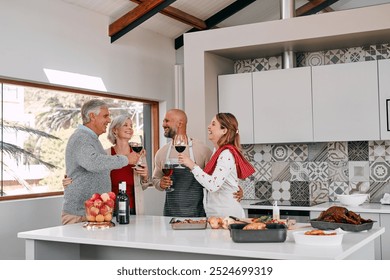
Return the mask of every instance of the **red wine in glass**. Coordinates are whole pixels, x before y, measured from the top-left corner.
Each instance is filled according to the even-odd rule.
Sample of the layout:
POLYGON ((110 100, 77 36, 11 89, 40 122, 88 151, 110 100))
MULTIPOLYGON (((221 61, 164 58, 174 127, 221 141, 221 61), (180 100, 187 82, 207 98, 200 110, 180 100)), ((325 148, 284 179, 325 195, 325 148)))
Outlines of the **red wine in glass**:
MULTIPOLYGON (((170 176, 168 177, 172 176, 174 170, 173 168, 173 164, 167 163, 165 163, 162 169, 162 171, 165 177, 166 176, 170 176)), ((166 192, 170 192, 174 191, 174 188, 170 187, 169 187, 165 189, 166 192)))
POLYGON ((178 153, 182 153, 186 148, 186 146, 176 145, 175 148, 178 153))
POLYGON ((132 146, 132 150, 136 152, 136 153, 140 153, 142 151, 143 147, 141 146, 132 146))
POLYGON ((171 166, 167 167, 164 167, 162 170, 162 171, 165 177, 166 176, 171 176, 173 173, 173 167, 171 166))

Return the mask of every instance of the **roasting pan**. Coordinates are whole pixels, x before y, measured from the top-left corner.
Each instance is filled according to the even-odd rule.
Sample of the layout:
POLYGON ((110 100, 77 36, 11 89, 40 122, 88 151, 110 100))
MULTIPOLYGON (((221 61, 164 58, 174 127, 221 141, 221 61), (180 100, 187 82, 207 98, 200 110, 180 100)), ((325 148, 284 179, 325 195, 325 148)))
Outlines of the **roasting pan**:
POLYGON ((335 223, 331 222, 319 221, 317 219, 313 219, 309 221, 311 222, 310 223, 313 228, 315 228, 323 230, 333 230, 339 228, 340 228, 345 231, 356 232, 358 232, 372 229, 374 221, 363 223, 359 225, 343 223, 335 223))
POLYGON ((244 224, 230 224, 229 227, 231 237, 234 242, 241 243, 254 243, 277 242, 284 242, 287 237, 287 229, 286 225, 273 223, 274 224, 267 224, 266 229, 262 230, 243 230, 244 224))

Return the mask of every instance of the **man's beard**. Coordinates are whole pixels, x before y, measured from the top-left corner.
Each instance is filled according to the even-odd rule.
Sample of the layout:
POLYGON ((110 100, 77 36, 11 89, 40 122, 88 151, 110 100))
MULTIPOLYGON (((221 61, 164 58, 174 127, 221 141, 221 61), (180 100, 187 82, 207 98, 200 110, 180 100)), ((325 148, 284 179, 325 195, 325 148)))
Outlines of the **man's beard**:
POLYGON ((172 128, 168 128, 168 129, 164 134, 164 135, 166 138, 170 138, 173 139, 176 133, 175 132, 172 128))

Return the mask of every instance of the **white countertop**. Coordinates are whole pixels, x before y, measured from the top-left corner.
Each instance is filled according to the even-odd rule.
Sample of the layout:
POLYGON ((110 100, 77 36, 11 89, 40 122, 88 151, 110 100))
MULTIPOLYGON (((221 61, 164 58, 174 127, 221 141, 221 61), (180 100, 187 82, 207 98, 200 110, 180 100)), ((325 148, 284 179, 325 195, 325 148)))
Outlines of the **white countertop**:
MULTIPOLYGON (((365 203, 359 206, 353 207, 349 206, 345 206, 339 203, 333 202, 326 202, 313 206, 286 206, 278 205, 280 210, 287 210, 310 211, 322 211, 326 210, 330 207, 335 205, 340 206, 346 207, 348 210, 356 212, 365 213, 373 213, 386 214, 390 214, 390 205, 385 205, 378 203, 365 203)), ((272 209, 272 206, 268 205, 250 205, 257 202, 260 200, 241 200, 241 204, 244 209, 272 209)))
MULTIPOLYGON (((281 243, 236 243, 232 241, 229 230, 215 230, 208 228, 204 230, 173 230, 169 223, 170 217, 136 215, 131 217, 130 225, 117 225, 111 228, 102 230, 89 230, 78 224, 60 226, 18 233, 18 237, 26 239, 50 241, 107 246, 144 249, 219 255, 223 256, 270 259, 344 259, 384 233, 384 228, 376 228, 369 231, 357 233, 346 233, 341 246, 308 246, 295 244, 290 229, 286 241, 281 243)), ((306 230, 311 229, 308 223, 306 228, 301 228, 296 230, 306 230)))

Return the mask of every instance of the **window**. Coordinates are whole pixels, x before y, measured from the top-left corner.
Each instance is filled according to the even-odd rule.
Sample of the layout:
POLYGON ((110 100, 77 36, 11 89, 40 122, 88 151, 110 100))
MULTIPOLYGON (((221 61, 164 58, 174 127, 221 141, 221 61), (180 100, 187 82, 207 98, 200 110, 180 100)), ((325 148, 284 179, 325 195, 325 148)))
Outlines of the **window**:
MULTIPOLYGON (((111 117, 126 113, 132 116, 136 134, 142 134, 145 140, 145 147, 148 151, 152 151, 152 146, 158 141, 151 141, 151 135, 158 135, 158 133, 152 133, 152 126, 157 130, 158 124, 151 121, 157 119, 157 103, 145 100, 132 100, 128 98, 93 93, 85 91, 74 91, 63 88, 0 80, 0 115, 1 175, 0 197, 19 197, 24 196, 29 197, 58 194, 63 191, 62 182, 65 172, 65 148, 69 137, 81 122, 80 110, 83 103, 92 98, 100 98, 106 101, 110 106, 111 117)), ((105 148, 112 146, 104 133, 99 138, 105 148)), ((148 164, 151 166, 153 152, 148 152, 148 164)))

